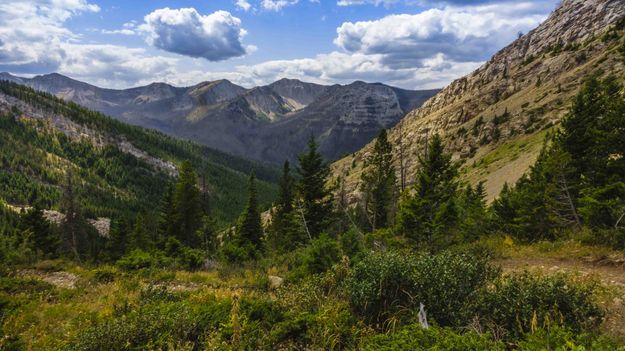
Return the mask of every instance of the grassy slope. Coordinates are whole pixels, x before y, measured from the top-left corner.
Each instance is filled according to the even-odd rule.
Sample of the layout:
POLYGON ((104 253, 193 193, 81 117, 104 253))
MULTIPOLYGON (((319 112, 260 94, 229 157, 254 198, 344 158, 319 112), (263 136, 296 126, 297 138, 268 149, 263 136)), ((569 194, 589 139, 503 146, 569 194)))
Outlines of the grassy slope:
MULTIPOLYGON (((417 167, 417 154, 423 152, 423 128, 433 128, 442 135, 449 150, 462 163, 464 179, 474 184, 485 180, 489 201, 497 197, 504 183, 515 183, 534 162, 541 148, 545 135, 544 131, 558 125, 570 107, 571 101, 585 80, 594 73, 604 76, 612 74, 625 81, 625 30, 620 30, 617 39, 604 40, 604 36, 600 35, 587 41, 578 47, 573 47, 558 51, 547 50, 530 62, 509 66, 505 83, 515 92, 490 105, 480 100, 480 96, 462 96, 451 103, 418 119, 412 118, 410 113, 402 122, 403 127, 405 158, 407 166, 407 178, 410 183, 417 167), (459 115, 459 110, 471 116, 465 123, 438 128, 453 116, 459 115), (511 114, 511 119, 495 127, 493 120, 507 112, 511 114), (472 129, 480 118, 484 121, 476 136, 472 135, 472 129), (501 135, 499 140, 492 140, 492 129, 499 128, 501 135), (467 152, 471 147, 475 149, 474 156, 467 152), (489 166, 474 169, 473 164, 489 166), (584 60, 578 61, 579 55, 586 55, 584 60), (526 144, 521 149, 515 150, 522 144, 526 144), (469 109, 474 104, 477 110, 469 109)), ((360 178, 364 155, 371 150, 372 142, 360 151, 335 162, 333 166, 334 175, 346 175, 348 190, 354 190, 360 178)), ((501 84, 503 77, 479 87, 478 92, 492 91, 501 84)), ((399 131, 397 127, 390 131, 389 139, 398 146, 399 131)), ((399 157, 395 154, 396 163, 399 157)))

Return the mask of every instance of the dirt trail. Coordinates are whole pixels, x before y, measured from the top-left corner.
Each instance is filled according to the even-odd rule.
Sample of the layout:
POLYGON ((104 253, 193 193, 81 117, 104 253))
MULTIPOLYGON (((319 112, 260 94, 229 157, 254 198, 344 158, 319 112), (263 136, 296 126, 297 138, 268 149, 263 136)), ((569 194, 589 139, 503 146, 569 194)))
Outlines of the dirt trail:
POLYGON ((553 258, 531 257, 515 257, 496 260, 495 263, 501 265, 504 272, 515 271, 526 269, 539 269, 551 272, 557 272, 578 273, 584 276, 589 275, 594 276, 601 280, 604 284, 619 287, 625 291, 625 264, 618 262, 607 262, 598 260, 571 258, 553 258))

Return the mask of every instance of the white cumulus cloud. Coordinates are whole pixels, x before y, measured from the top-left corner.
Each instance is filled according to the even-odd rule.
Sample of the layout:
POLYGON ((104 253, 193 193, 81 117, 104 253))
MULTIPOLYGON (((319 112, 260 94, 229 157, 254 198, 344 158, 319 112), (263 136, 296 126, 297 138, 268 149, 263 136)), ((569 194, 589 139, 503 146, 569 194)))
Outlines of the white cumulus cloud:
POLYGON ((234 3, 237 8, 247 12, 248 11, 251 9, 252 9, 252 5, 246 0, 238 0, 234 3))
POLYGON ((521 2, 516 4, 496 5, 487 5, 468 7, 446 7, 441 9, 435 8, 413 15, 406 14, 398 15, 391 15, 375 21, 346 22, 337 29, 336 45, 347 52, 369 54, 383 54, 388 65, 396 67, 418 66, 422 60, 441 54, 452 60, 460 62, 485 60, 496 51, 515 39, 518 32, 532 29, 544 20, 546 12, 536 13, 534 3, 521 2))
POLYGON ((300 1, 298 0, 262 0, 261 5, 262 8, 266 10, 273 11, 279 11, 283 9, 284 7, 291 6, 296 4, 300 1))
POLYGON ((145 23, 138 27, 146 36, 147 43, 163 50, 187 56, 206 59, 210 61, 220 61, 235 57, 246 55, 246 49, 241 42, 246 32, 241 26, 241 22, 239 18, 232 16, 228 11, 217 11, 208 15, 201 15, 193 8, 172 9, 168 8, 157 9, 144 17, 145 23))

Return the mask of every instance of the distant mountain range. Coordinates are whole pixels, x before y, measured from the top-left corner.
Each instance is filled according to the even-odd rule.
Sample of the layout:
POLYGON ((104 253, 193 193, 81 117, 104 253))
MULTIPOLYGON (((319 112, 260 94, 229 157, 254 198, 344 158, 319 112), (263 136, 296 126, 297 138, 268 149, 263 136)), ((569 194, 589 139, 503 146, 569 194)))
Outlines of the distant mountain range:
POLYGON ((326 86, 287 79, 283 79, 268 85, 247 89, 225 80, 205 82, 189 87, 176 87, 162 83, 153 83, 146 86, 121 90, 100 88, 56 73, 27 78, 17 77, 7 73, 0 73, 0 80, 7 80, 26 85, 109 115, 128 123, 158 130, 174 136, 189 139, 226 152, 268 162, 277 163, 290 159, 303 150, 310 136, 317 138, 322 154, 330 160, 360 149, 382 129, 393 127, 406 113, 419 107, 439 90, 411 91, 376 83, 355 82, 351 84, 326 86))

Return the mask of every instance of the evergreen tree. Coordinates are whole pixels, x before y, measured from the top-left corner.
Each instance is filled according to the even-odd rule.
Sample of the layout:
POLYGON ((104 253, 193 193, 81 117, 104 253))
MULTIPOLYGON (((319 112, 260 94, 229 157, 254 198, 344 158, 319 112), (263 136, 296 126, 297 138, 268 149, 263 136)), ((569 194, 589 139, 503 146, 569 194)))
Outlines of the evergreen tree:
POLYGON ((564 151, 570 154, 572 167, 576 170, 578 181, 587 186, 601 186, 615 176, 619 176, 621 181, 625 176, 625 159, 621 156, 625 155, 625 126, 625 100, 623 96, 622 87, 613 76, 602 81, 594 77, 589 79, 575 99, 572 107, 562 123, 563 130, 558 139, 564 151))
POLYGON ((392 146, 388 140, 386 130, 383 129, 377 137, 371 156, 365 160, 365 169, 362 174, 361 179, 361 190, 365 195, 364 207, 369 219, 372 229, 383 228, 389 225, 391 216, 393 211, 396 192, 396 173, 393 165, 392 146))
POLYGON ((131 250, 139 249, 145 251, 149 251, 151 247, 152 241, 149 232, 149 225, 146 217, 144 213, 140 212, 137 216, 135 220, 135 224, 130 236, 129 245, 131 250))
POLYGON ((435 135, 429 144, 427 154, 419 159, 420 168, 416 176, 416 183, 412 192, 406 192, 401 202, 398 217, 398 229, 405 235, 415 241, 427 244, 430 248, 434 248, 435 244, 444 240, 443 233, 455 225, 457 218, 457 214, 454 199, 457 193, 458 184, 456 179, 458 174, 458 166, 451 161, 451 155, 444 152, 442 140, 439 135, 435 135))
POLYGON ((244 244, 251 244, 254 248, 256 250, 260 249, 262 242, 263 231, 260 214, 258 207, 257 193, 255 181, 255 174, 252 173, 249 179, 248 202, 242 214, 237 231, 237 239, 244 244))
POLYGON ((115 220, 111 223, 111 226, 108 240, 106 242, 105 249, 106 249, 108 258, 112 260, 116 260, 122 257, 125 253, 130 251, 128 248, 129 234, 133 230, 129 219, 126 215, 120 218, 115 220))
POLYGON ((197 177, 190 162, 186 161, 182 165, 173 196, 173 212, 172 217, 174 225, 170 228, 173 232, 169 234, 176 237, 179 241, 188 246, 192 247, 196 247, 200 245, 200 241, 196 234, 197 231, 200 227, 203 213, 202 212, 201 196, 200 191, 197 186, 197 177))
POLYGON ((292 175, 289 162, 285 161, 282 175, 279 181, 279 192, 278 201, 272 215, 272 222, 268 229, 269 247, 278 252, 287 252, 294 249, 303 243, 306 239, 304 228, 302 228, 302 220, 293 207, 294 199, 293 192, 294 194, 295 181, 292 175))
POLYGON ((283 172, 279 182, 278 209, 278 214, 284 214, 291 213, 293 209, 293 204, 294 200, 293 193, 294 189, 295 181, 291 173, 290 165, 289 161, 285 161, 283 167, 283 172))
POLYGON ((470 184, 466 186, 460 198, 460 203, 458 207, 459 217, 461 221, 459 227, 464 241, 470 241, 478 239, 487 229, 486 200, 486 192, 484 186, 484 182, 479 182, 474 189, 470 184))
POLYGON ((197 235, 200 239, 202 243, 202 249, 208 257, 213 255, 217 249, 218 245, 217 239, 217 226, 215 222, 212 218, 208 216, 204 216, 202 219, 202 224, 200 228, 197 233, 197 235))
POLYGON ((67 171, 66 180, 61 206, 61 210, 65 215, 65 219, 61 225, 62 241, 63 250, 67 253, 70 253, 75 259, 80 261, 81 257, 80 252, 81 244, 84 240, 85 232, 84 219, 80 210, 79 202, 77 192, 74 183, 74 175, 70 167, 67 171))
POLYGON ((299 165, 298 170, 301 179, 298 184, 298 191, 302 201, 302 212, 307 229, 312 237, 317 237, 322 231, 326 230, 332 215, 332 201, 331 192, 326 186, 330 172, 330 168, 317 150, 317 145, 313 137, 311 137, 308 144, 308 151, 298 156, 299 165))
POLYGON ((616 227, 625 212, 625 98, 622 87, 613 76, 602 81, 596 78, 591 78, 576 97, 571 110, 563 122, 563 129, 558 140, 564 149, 570 156, 570 162, 575 176, 573 180, 573 194, 578 197, 580 217, 593 227, 616 227))
POLYGON ((23 231, 27 230, 31 233, 30 240, 34 250, 41 252, 46 257, 55 257, 58 252, 60 241, 58 234, 55 230, 54 227, 44 216, 43 210, 37 206, 33 207, 33 208, 21 215, 18 229, 23 231))

